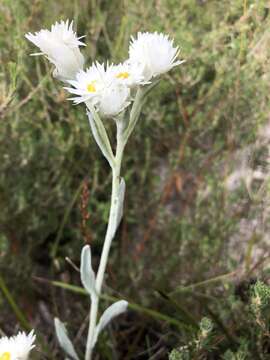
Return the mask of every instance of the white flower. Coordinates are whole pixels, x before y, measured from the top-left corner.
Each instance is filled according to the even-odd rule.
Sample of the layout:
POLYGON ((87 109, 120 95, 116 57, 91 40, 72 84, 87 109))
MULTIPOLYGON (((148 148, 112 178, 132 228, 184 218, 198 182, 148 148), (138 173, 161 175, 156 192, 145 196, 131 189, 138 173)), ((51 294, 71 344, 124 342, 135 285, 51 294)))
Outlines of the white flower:
POLYGON ((137 63, 143 66, 144 69, 143 72, 145 79, 145 81, 149 81, 153 77, 160 75, 167 72, 175 66, 180 64, 183 61, 177 60, 179 53, 179 48, 173 46, 173 40, 169 39, 168 35, 160 34, 156 33, 143 33, 139 32, 136 39, 132 37, 131 40, 129 50, 129 59, 130 63, 137 63))
POLYGON ((126 62, 116 65, 112 65, 108 67, 107 71, 110 75, 111 77, 115 78, 116 82, 122 85, 125 85, 131 88, 136 86, 145 84, 144 76, 143 75, 143 71, 144 69, 142 65, 138 63, 131 63, 127 61, 126 62))
POLYGON ((114 83, 109 86, 102 92, 100 100, 97 108, 103 116, 108 117, 112 117, 116 116, 126 108, 130 103, 130 89, 126 86, 121 85, 114 83))
POLYGON ((19 332, 17 336, 9 337, 11 338, 5 337, 0 338, 0 360, 27 360, 30 352, 35 346, 34 343, 36 338, 33 329, 27 336, 25 332, 19 332))
POLYGON ((64 87, 71 93, 78 96, 70 98, 76 105, 83 102, 92 106, 104 116, 108 117, 112 117, 117 115, 129 105, 130 92, 129 87, 116 76, 119 70, 115 71, 114 65, 109 65, 105 68, 105 64, 95 63, 85 71, 80 71, 77 75, 75 80, 67 81, 74 87, 64 87))
POLYGON ((101 64, 97 62, 90 67, 85 71, 82 70, 77 73, 75 81, 74 79, 67 82, 74 87, 64 87, 71 93, 77 95, 77 97, 70 98, 71 101, 72 99, 76 105, 82 102, 91 101, 91 103, 95 105, 98 101, 101 94, 105 87, 108 82, 107 80, 107 76, 104 64, 101 64))
POLYGON ((69 23, 68 19, 66 22, 62 21, 51 26, 51 30, 42 30, 33 34, 29 33, 25 35, 26 38, 40 48, 42 54, 44 55, 55 65, 54 76, 63 81, 66 81, 74 78, 76 73, 83 68, 84 62, 84 58, 79 49, 79 46, 85 46, 85 44, 79 40, 83 37, 77 37, 76 32, 73 31, 73 22, 69 23))

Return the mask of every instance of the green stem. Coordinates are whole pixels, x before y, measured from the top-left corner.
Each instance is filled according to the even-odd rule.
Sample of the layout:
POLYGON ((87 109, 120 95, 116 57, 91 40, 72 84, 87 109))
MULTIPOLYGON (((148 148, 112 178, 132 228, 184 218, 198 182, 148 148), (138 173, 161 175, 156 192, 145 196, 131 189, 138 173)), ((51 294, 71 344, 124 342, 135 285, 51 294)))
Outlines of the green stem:
POLYGON ((0 275, 0 288, 2 291, 5 297, 15 314, 21 325, 24 329, 29 330, 31 329, 31 327, 21 311, 18 307, 12 295, 8 289, 2 277, 0 275))
MULTIPOLYGON (((174 325, 181 329, 183 328, 183 323, 178 320, 167 315, 152 309, 148 308, 145 307, 135 303, 130 302, 128 299, 123 299, 123 297, 120 298, 127 301, 128 301, 128 306, 129 308, 139 312, 144 313, 149 316, 157 320, 160 320, 165 321, 170 324, 174 325)), ((84 288, 69 284, 64 283, 57 281, 51 281, 43 279, 37 278, 36 279, 36 280, 52 284, 52 285, 72 292, 80 295, 87 296, 89 295, 87 291, 84 288)), ((100 298, 108 301, 115 302, 120 300, 119 298, 114 296, 102 294, 100 294, 100 298)))
POLYGON ((198 287, 199 287, 213 283, 225 280, 226 279, 236 275, 237 274, 237 270, 226 274, 224 274, 220 275, 194 284, 183 287, 178 287, 168 295, 174 295, 178 293, 188 292, 193 290, 198 287))

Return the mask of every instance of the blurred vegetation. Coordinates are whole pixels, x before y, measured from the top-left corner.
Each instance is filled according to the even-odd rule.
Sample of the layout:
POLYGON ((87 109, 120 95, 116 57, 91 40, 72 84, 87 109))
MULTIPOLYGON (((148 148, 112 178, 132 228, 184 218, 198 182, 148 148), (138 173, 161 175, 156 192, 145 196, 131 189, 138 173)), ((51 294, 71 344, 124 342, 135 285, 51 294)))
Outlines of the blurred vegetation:
MULTIPOLYGON (((74 19, 80 35, 86 35, 87 47, 84 51, 88 64, 95 59, 117 62, 126 58, 130 35, 140 31, 160 31, 170 34, 181 47, 181 57, 187 61, 168 75, 152 93, 126 151, 123 170, 127 186, 124 218, 112 248, 106 282, 107 290, 112 296, 125 298, 135 305, 130 311, 112 324, 100 339, 95 359, 270 359, 269 322, 269 219, 268 185, 269 171, 268 151, 270 139, 267 123, 269 119, 270 41, 270 9, 268 1, 228 0, 74 0, 2 0, 0 4, 0 218, 0 331, 11 335, 19 328, 35 327, 40 337, 37 359, 63 359, 56 343, 52 322, 55 315, 68 323, 69 331, 79 351, 83 352, 88 301, 77 293, 51 284, 51 280, 80 286, 78 273, 64 260, 67 256, 78 266, 80 250, 85 241, 91 243, 95 268, 98 264, 109 208, 110 170, 93 141, 83 107, 71 105, 61 84, 51 77, 52 69, 44 58, 28 56, 35 50, 24 38, 24 34, 48 27, 58 19, 74 19), (249 172, 244 173, 237 187, 227 187, 227 179, 240 168, 243 161, 247 161, 249 172), (263 174, 259 180, 246 181, 254 171, 263 174)), ((108 123, 109 132, 113 134, 112 124, 108 123)))

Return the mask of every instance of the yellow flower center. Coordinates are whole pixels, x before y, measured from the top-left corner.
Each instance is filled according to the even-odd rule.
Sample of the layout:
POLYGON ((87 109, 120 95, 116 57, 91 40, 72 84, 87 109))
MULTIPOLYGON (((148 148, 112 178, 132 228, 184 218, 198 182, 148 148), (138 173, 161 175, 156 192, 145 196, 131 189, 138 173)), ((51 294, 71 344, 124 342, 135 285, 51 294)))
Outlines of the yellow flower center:
POLYGON ((127 72, 121 72, 115 76, 117 77, 115 78, 122 79, 127 79, 129 77, 129 73, 127 72))
POLYGON ((0 360, 11 360, 11 354, 8 352, 3 353, 0 357, 0 360))
POLYGON ((91 93, 95 93, 96 91, 96 87, 95 85, 96 81, 94 81, 90 82, 87 86, 87 91, 91 93))

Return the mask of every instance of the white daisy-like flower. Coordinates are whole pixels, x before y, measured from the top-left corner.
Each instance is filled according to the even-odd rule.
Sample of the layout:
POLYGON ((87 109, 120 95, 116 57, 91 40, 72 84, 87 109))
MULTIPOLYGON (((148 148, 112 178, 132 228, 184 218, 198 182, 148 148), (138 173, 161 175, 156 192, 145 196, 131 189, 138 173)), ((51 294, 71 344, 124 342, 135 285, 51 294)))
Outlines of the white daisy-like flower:
POLYGON ((138 62, 136 63, 131 63, 128 61, 125 62, 120 64, 114 65, 109 66, 107 70, 107 71, 110 75, 112 77, 116 80, 116 82, 122 85, 125 85, 131 88, 140 85, 144 85, 145 83, 144 77, 143 74, 144 69, 143 65, 139 64, 138 62))
MULTIPOLYGON (((95 63, 85 71, 80 71, 77 75, 75 80, 67 81, 74 87, 65 87, 65 89, 77 96, 70 98, 76 104, 84 102, 89 105, 94 106, 97 111, 101 113, 102 116, 108 117, 112 117, 117 115, 129 105, 130 91, 129 87, 117 77, 118 72, 115 71, 113 65, 107 65, 105 68, 105 64, 95 63)), ((118 70, 124 70, 122 68, 118 70)))
POLYGON ((83 102, 90 101, 94 106, 98 102, 101 94, 104 89, 108 84, 108 77, 105 68, 104 64, 101 64, 97 62, 90 67, 85 71, 82 70, 77 73, 75 80, 71 80, 67 82, 74 87, 65 87, 69 92, 78 96, 70 98, 71 101, 72 99, 76 105, 83 102))
POLYGON ((51 30, 44 29, 33 34, 29 33, 25 35, 26 38, 40 48, 41 52, 35 55, 45 55, 51 63, 55 64, 55 69, 53 75, 62 81, 66 81, 74 78, 77 72, 83 68, 84 62, 84 58, 80 51, 79 46, 85 46, 85 44, 79 40, 83 37, 77 37, 77 33, 73 31, 73 21, 69 23, 68 19, 66 22, 62 21, 51 26, 51 30))
POLYGON ((179 48, 173 46, 173 40, 170 40, 169 36, 161 33, 143 33, 139 32, 136 39, 132 37, 131 40, 129 50, 129 59, 130 63, 138 63, 144 67, 143 74, 145 78, 145 81, 149 81, 152 78, 160 75, 167 72, 176 66, 182 63, 184 61, 177 60, 179 53, 179 48))
POLYGON ((107 87, 105 88, 101 95, 99 103, 96 110, 100 111, 101 115, 105 117, 115 117, 127 107, 130 103, 130 90, 127 86, 116 83, 112 83, 107 87))
POLYGON ((0 360, 27 360, 30 352, 35 346, 34 344, 36 337, 33 329, 28 335, 24 332, 19 332, 18 335, 9 338, 7 337, 2 337, 0 340, 0 360))

